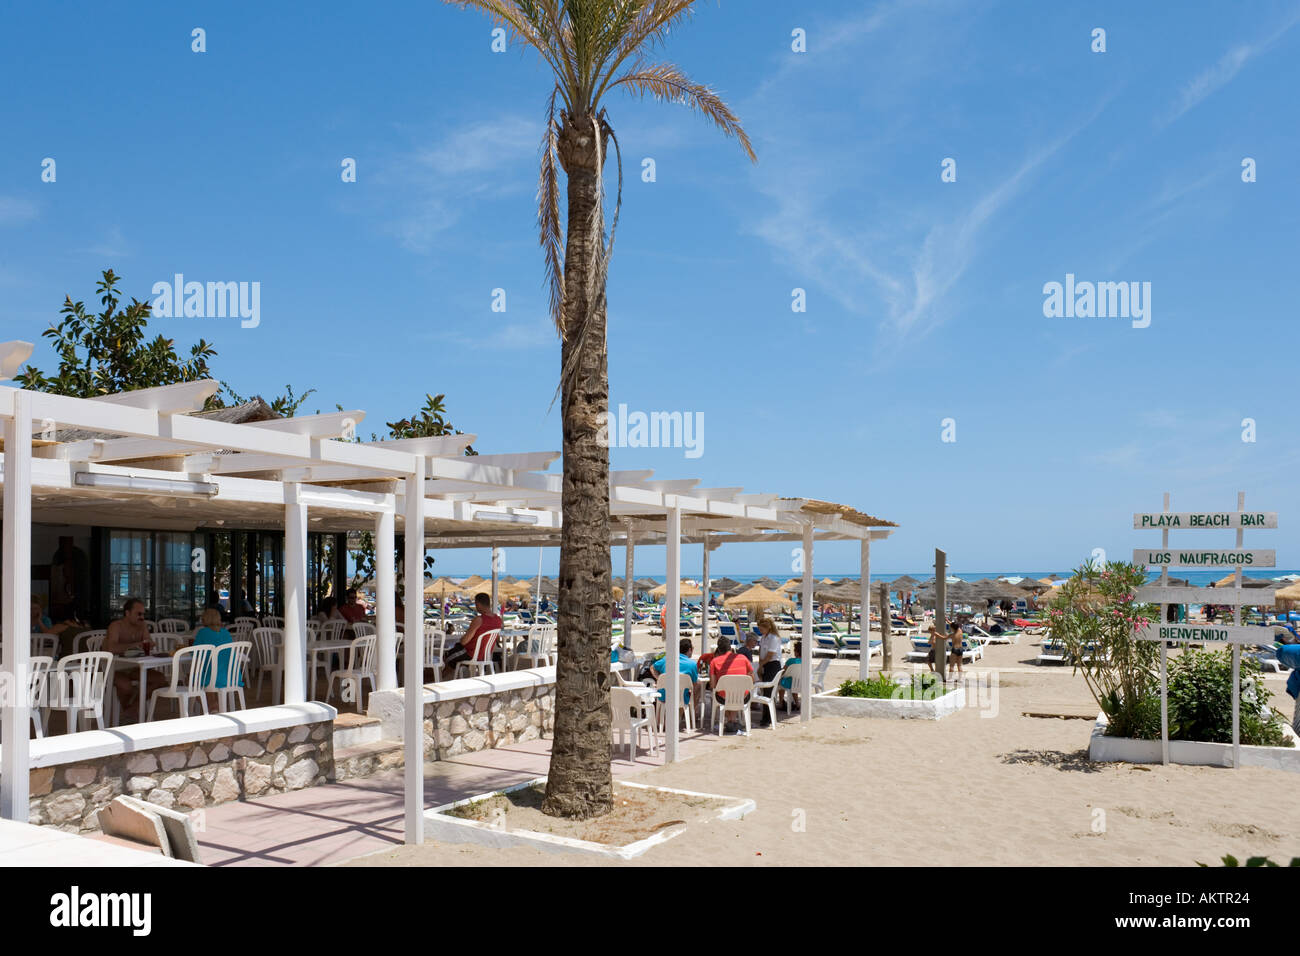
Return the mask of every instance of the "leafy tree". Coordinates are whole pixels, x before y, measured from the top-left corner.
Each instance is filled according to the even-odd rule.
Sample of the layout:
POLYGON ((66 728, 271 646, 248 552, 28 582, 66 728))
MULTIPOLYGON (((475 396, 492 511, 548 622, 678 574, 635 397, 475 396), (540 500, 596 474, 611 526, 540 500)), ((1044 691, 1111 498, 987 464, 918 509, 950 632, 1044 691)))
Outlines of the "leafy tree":
POLYGON ((545 78, 549 93, 538 188, 538 217, 553 320, 562 345, 559 391, 563 432, 563 514, 559 579, 556 717, 544 812, 557 816, 588 819, 611 811, 609 668, 611 584, 608 449, 598 436, 609 405, 606 280, 621 203, 622 167, 619 159, 619 194, 606 241, 603 176, 608 145, 619 146, 603 100, 616 91, 687 106, 705 117, 755 159, 751 143, 736 117, 714 90, 690 80, 677 65, 652 60, 652 54, 693 11, 695 0, 445 0, 456 5, 483 10, 521 45, 533 48, 554 74, 545 78), (567 216, 561 213, 560 172, 563 167, 567 188, 567 216))
POLYGON ((83 301, 74 302, 68 295, 61 310, 62 320, 41 334, 52 341, 59 358, 58 374, 48 375, 31 365, 14 380, 20 387, 49 393, 86 398, 132 390, 201 380, 211 377, 208 361, 216 356, 216 350, 202 338, 192 346, 188 360, 179 357, 173 340, 160 334, 146 343, 146 328, 151 306, 135 298, 122 310, 117 285, 120 279, 111 269, 104 272, 96 288, 104 311, 97 314, 88 313, 83 301))

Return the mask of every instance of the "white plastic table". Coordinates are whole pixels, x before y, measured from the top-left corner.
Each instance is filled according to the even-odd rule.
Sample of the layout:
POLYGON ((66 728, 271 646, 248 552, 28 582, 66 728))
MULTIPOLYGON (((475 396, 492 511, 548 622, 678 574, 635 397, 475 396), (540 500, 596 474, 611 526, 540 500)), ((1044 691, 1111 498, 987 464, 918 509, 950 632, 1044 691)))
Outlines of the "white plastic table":
POLYGON ((139 667, 139 707, 138 722, 142 724, 145 720, 147 691, 147 671, 152 668, 170 667, 173 662, 173 657, 165 655, 144 655, 137 657, 125 657, 114 655, 112 667, 112 671, 116 671, 120 667, 134 665, 139 667))

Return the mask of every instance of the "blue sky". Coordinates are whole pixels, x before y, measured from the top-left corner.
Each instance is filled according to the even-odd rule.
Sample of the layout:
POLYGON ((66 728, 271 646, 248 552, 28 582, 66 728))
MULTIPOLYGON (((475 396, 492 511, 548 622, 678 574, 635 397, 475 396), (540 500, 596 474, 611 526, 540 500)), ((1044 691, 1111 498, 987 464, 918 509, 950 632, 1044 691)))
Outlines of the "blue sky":
MULTIPOLYGON (((614 449, 614 467, 848 503, 902 526, 873 552, 876 570, 926 570, 940 545, 958 570, 1064 570, 1102 546, 1114 557, 1157 542, 1130 529, 1132 511, 1159 508, 1163 490, 1182 508, 1231 508, 1243 489, 1249 505, 1279 511, 1281 529, 1246 537, 1248 545, 1277 548, 1280 567, 1300 566, 1295 415, 1300 187, 1295 92, 1300 73, 1300 2, 1054 5, 1023 2, 703 2, 665 55, 723 93, 755 141, 758 165, 687 109, 614 96, 607 104, 625 162, 624 208, 609 282, 611 399, 634 410, 703 413, 703 456, 689 460, 682 449, 614 449), (1151 326, 1139 329, 1123 318, 1045 318, 1043 286, 1070 273, 1080 281, 1151 282, 1151 326), (792 52, 792 30, 806 30, 807 53, 792 52), (943 159, 956 160, 956 182, 940 181, 943 159), (807 312, 792 312, 793 289, 806 290, 807 312), (1257 182, 1241 181, 1245 157, 1255 159, 1257 182), (1106 30, 1106 52, 1092 52, 1094 28, 1106 30), (656 182, 640 178, 644 158, 655 159, 656 182), (1242 441, 1244 418, 1255 420, 1256 441, 1242 441)), ((37 342, 68 293, 91 302, 98 272, 111 266, 137 298, 179 271, 191 280, 261 282, 261 325, 246 330, 233 318, 154 319, 153 326, 186 347, 202 335, 218 347, 217 374, 242 393, 318 388, 305 410, 363 407, 377 430, 443 391, 452 420, 488 452, 558 449, 560 422, 550 404, 559 368, 534 228, 534 197, 547 75, 531 52, 494 53, 485 17, 435 2, 356 5, 174 4, 31 4, 2 14, 0 73, 11 91, 0 111, 0 333, 37 342), (357 159, 357 183, 340 181, 343 158, 357 159), (191 52, 192 28, 205 29, 207 52, 191 52), (41 182, 43 158, 56 159, 57 181, 41 182), (506 312, 491 310, 496 288, 506 289, 506 312)), ((781 573, 791 559, 779 546, 731 546, 714 553, 715 572, 781 573)), ((817 570, 853 572, 857 549, 834 543, 818 551, 817 570)), ((483 556, 447 553, 438 563, 446 572, 486 570, 483 556)), ((537 552, 508 555, 510 573, 535 571, 537 552)), ((663 549, 645 549, 637 570, 662 571, 663 549)), ((1230 533, 1203 532, 1195 544, 1229 546, 1230 533)), ((43 343, 32 361, 53 364, 43 343)))

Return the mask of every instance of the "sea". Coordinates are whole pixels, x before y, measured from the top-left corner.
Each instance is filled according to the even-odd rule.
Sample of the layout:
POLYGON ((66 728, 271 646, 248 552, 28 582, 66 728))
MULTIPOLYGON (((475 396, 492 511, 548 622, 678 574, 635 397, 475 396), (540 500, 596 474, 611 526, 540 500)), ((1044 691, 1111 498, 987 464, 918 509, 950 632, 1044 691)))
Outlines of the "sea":
MULTIPOLYGON (((988 578, 1013 577, 1027 577, 1036 580, 1049 577, 1069 578, 1071 571, 1012 571, 948 572, 948 577, 972 582, 988 578)), ((1231 573, 1231 569, 1202 570, 1172 569, 1169 577, 1187 581, 1191 587, 1204 587, 1219 580, 1231 573)), ((754 574, 730 574, 711 571, 711 580, 726 577, 748 585, 761 578, 770 578, 782 583, 792 577, 801 577, 801 572, 778 571, 754 574)), ((1244 573, 1247 578, 1276 580, 1280 587, 1288 583, 1281 578, 1300 575, 1300 570, 1274 569, 1252 569, 1244 573)), ((920 581, 927 581, 934 576, 933 569, 924 571, 872 573, 872 581, 876 583, 893 581, 906 575, 920 581)), ((859 579, 859 569, 846 571, 826 570, 818 568, 814 577, 818 581, 828 578, 837 581, 843 578, 859 579)), ((699 581, 700 576, 698 569, 684 569, 682 578, 699 581)), ((666 575, 634 574, 636 578, 647 578, 660 583, 666 583, 666 575)), ((451 573, 449 577, 464 579, 477 572, 451 573)), ((1148 580, 1155 583, 1160 577, 1160 572, 1148 572, 1148 580)), ((616 568, 614 576, 621 577, 620 570, 616 568)))

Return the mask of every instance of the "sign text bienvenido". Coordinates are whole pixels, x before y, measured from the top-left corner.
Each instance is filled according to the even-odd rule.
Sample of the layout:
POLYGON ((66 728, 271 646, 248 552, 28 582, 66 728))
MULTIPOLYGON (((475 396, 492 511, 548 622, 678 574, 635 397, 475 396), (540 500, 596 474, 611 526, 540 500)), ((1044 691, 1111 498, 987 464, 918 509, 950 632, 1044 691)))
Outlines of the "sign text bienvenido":
POLYGON ((1206 625, 1179 623, 1164 624, 1150 624, 1135 630, 1134 635, 1138 640, 1153 640, 1157 641, 1254 645, 1271 643, 1272 633, 1269 628, 1254 626, 1206 625))

